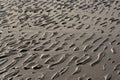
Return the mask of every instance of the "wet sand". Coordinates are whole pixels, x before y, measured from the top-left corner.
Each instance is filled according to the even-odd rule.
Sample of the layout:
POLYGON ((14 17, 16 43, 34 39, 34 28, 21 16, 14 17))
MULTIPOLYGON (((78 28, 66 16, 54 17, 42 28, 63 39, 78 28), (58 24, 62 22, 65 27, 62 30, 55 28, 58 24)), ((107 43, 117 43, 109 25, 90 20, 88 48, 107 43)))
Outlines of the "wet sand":
POLYGON ((120 23, 120 0, 0 0, 0 80, 120 80, 120 23))

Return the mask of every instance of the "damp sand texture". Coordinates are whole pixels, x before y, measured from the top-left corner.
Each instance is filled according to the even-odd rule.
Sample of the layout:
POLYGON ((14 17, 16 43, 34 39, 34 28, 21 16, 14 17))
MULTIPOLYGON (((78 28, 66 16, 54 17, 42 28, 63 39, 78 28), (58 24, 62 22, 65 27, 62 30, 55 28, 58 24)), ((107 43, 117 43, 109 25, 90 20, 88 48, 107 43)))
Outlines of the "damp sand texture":
POLYGON ((120 80, 120 0, 0 0, 0 80, 120 80))

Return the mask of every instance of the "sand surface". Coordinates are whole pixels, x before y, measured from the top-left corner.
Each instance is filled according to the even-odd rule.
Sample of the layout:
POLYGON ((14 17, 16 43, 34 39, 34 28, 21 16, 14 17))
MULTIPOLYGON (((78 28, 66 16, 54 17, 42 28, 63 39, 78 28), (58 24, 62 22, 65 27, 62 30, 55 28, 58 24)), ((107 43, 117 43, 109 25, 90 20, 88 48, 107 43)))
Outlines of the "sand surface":
POLYGON ((120 80, 120 0, 0 0, 0 80, 120 80))

